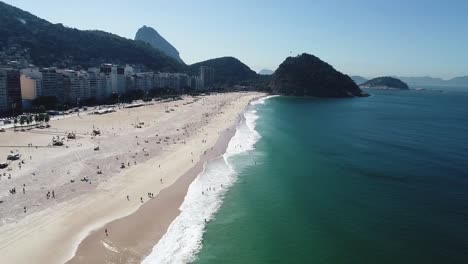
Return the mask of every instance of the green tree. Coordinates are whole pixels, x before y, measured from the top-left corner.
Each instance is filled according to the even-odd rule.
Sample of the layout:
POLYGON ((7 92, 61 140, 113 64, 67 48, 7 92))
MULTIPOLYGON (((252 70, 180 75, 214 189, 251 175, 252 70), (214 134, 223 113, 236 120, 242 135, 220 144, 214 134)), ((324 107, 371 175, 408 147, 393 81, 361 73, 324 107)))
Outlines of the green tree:
POLYGON ((28 115, 27 118, 26 122, 28 125, 32 123, 33 121, 33 116, 32 115, 28 115))
POLYGON ((57 97, 53 96, 44 96, 36 98, 32 101, 32 105, 37 108, 39 109, 39 111, 45 112, 45 109, 54 109, 58 103, 57 97))
POLYGON ((34 116, 34 120, 36 123, 40 123, 41 121, 40 122, 41 117, 40 119, 40 114, 35 114, 34 116))
POLYGON ((50 116, 46 113, 45 115, 44 113, 44 117, 43 122, 44 120, 47 124, 47 126, 50 120, 50 116))
POLYGON ((23 115, 22 117, 21 115, 19 122, 22 127, 27 121, 27 117, 23 115))
POLYGON ((46 110, 45 106, 41 105, 39 107, 39 112, 41 113, 45 113, 46 111, 46 110))

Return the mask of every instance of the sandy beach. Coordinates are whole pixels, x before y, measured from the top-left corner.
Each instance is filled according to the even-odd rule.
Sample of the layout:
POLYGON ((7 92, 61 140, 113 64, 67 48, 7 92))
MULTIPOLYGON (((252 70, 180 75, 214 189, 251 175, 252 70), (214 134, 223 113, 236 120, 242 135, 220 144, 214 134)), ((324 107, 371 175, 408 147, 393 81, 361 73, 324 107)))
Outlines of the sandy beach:
POLYGON ((8 167, 0 171, 0 263, 118 263, 138 263, 148 254, 178 213, 188 187, 202 169, 205 162, 222 154, 234 132, 234 126, 241 113, 251 100, 262 95, 258 93, 231 93, 197 97, 185 96, 182 101, 160 102, 136 108, 121 108, 110 114, 77 116, 51 121, 49 129, 35 129, 18 132, 10 130, 0 134, 0 162, 6 162, 7 154, 21 154, 20 160, 9 162, 8 167), (51 146, 53 135, 64 139, 64 146, 51 146), (75 140, 65 138, 70 131, 76 134, 75 140), (93 129, 102 132, 99 136, 92 135, 93 129), (16 192, 11 194, 13 187, 16 192))

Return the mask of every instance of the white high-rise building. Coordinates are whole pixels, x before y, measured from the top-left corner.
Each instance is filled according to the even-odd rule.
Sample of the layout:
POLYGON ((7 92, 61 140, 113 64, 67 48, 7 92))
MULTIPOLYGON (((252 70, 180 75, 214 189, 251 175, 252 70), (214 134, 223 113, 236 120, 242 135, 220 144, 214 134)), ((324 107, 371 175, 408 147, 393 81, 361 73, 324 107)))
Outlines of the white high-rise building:
POLYGON ((196 76, 192 76, 191 79, 191 88, 195 89, 196 90, 202 90, 203 88, 203 82, 201 78, 202 77, 196 76))
POLYGON ((110 72, 107 75, 105 68, 101 67, 102 68, 88 68, 88 72, 90 80, 90 90, 91 96, 99 102, 103 102, 111 96, 112 92, 112 84, 110 72))
POLYGON ((91 98, 90 78, 88 72, 84 71, 63 70, 59 70, 60 74, 61 73, 69 79, 69 90, 67 96, 67 101, 73 104, 80 104, 81 101, 86 100, 91 98))
POLYGON ((63 102, 65 99, 65 92, 63 80, 63 76, 62 74, 57 72, 58 71, 54 68, 44 68, 40 70, 40 71, 42 75, 41 96, 53 96, 57 98, 59 102, 63 102))
POLYGON ((212 88, 212 87, 214 83, 214 78, 215 72, 214 68, 206 66, 201 66, 200 69, 200 77, 203 83, 204 88, 207 89, 212 88))
POLYGON ((99 102, 105 101, 107 99, 112 95, 112 86, 111 77, 108 75, 101 73, 96 76, 97 80, 97 84, 96 99, 99 102))
POLYGON ((158 73, 153 76, 155 77, 154 78, 155 88, 172 89, 178 90, 184 88, 189 87, 191 83, 191 80, 189 76, 185 74, 179 73, 158 73))
POLYGON ((133 75, 135 74, 135 70, 132 66, 128 65, 127 64, 124 68, 124 73, 126 76, 133 75))
POLYGON ((125 82, 126 84, 125 75, 125 70, 123 67, 117 66, 112 66, 111 70, 112 90, 113 93, 121 94, 125 93, 125 82))
POLYGON ((145 72, 141 73, 136 73, 135 75, 134 82, 136 91, 137 90, 141 90, 145 92, 147 92, 154 88, 154 73, 152 72, 145 72))
MULTIPOLYGON (((111 93, 114 93, 121 94, 125 93, 126 87, 125 68, 123 67, 110 64, 103 64, 102 66, 101 64, 100 72, 110 76, 111 80, 111 93)), ((131 71, 129 67, 127 71, 131 71)))

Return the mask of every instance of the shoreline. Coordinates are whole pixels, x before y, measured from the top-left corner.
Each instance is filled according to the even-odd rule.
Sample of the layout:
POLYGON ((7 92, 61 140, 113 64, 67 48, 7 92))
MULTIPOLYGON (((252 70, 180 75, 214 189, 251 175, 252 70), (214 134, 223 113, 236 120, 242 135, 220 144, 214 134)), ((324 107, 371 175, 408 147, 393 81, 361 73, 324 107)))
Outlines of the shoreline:
POLYGON ((206 163, 219 157, 224 154, 231 139, 235 134, 237 125, 240 123, 243 117, 239 117, 234 124, 220 135, 212 150, 205 155, 201 155, 199 161, 185 173, 177 179, 175 183, 160 191, 153 199, 139 207, 136 212, 124 217, 114 220, 102 227, 95 230, 84 239, 80 243, 73 257, 65 262, 66 264, 91 263, 105 263, 110 260, 113 263, 140 263, 151 253, 153 248, 167 231, 170 225, 177 217, 181 212, 179 209, 184 200, 190 185, 202 172, 206 163), (132 247, 136 247, 144 251, 139 251, 134 249, 123 252, 119 251, 119 248, 132 247), (154 218, 154 211, 162 213, 154 218), (108 229, 109 236, 105 237, 105 229, 108 229), (132 234, 127 231, 132 229, 132 234), (145 229, 140 227, 145 225, 145 229), (104 252, 108 255, 100 254, 104 252))
POLYGON ((231 158, 241 155, 246 155, 255 149, 255 144, 262 138, 256 129, 256 121, 259 117, 256 110, 258 104, 262 104, 272 96, 262 96, 251 101, 243 112, 242 118, 236 127, 234 135, 229 142, 226 151, 218 157, 205 163, 203 171, 191 184, 180 208, 181 212, 177 217, 170 225, 167 231, 158 243, 153 247, 153 251, 144 260, 141 264, 166 263, 191 263, 197 259, 197 256, 203 249, 204 238, 208 223, 216 219, 217 212, 223 207, 224 199, 229 191, 236 183, 238 179, 238 169, 232 162, 231 158))
POLYGON ((245 119, 243 115, 247 110, 251 102, 265 96, 252 98, 239 114, 234 123, 220 134, 215 144, 211 150, 200 156, 200 160, 168 187, 163 189, 150 201, 141 205, 135 212, 127 216, 111 221, 104 226, 93 231, 80 242, 72 258, 67 261, 66 264, 91 263, 141 263, 147 256, 151 254, 154 247, 165 234, 171 224, 181 213, 180 208, 186 197, 189 187, 193 182, 204 170, 205 165, 209 162, 218 158, 225 154, 230 141, 235 134, 238 125, 245 119), (108 232, 107 238, 105 232, 106 228, 108 232))
MULTIPOLYGON (((0 217, 3 221, 0 225, 0 263, 63 263, 72 258, 83 240, 96 230, 115 220, 134 214, 142 206, 160 199, 151 199, 146 194, 152 192, 154 197, 174 184, 201 159, 205 158, 204 151, 208 156, 221 135, 229 128, 238 124, 239 117, 254 98, 262 97, 263 93, 228 93, 199 97, 185 97, 182 101, 156 104, 139 108, 125 109, 103 116, 76 117, 53 121, 51 130, 34 130, 30 132, 7 132, 0 137, 0 145, 8 145, 14 134, 16 145, 28 145, 32 143, 36 146, 47 145, 52 135, 65 133, 71 129, 78 132, 80 136, 75 140, 66 140, 66 148, 25 148, 14 151, 28 158, 22 169, 12 165, 12 178, 0 182, 0 198, 5 199, 0 208, 0 217), (26 183, 26 193, 6 196, 8 189, 26 183), (88 133, 96 124, 101 130, 102 136, 95 138, 88 133), (47 190, 55 190, 56 197, 50 199, 45 197, 47 190), (144 128, 135 128, 135 121, 144 122, 144 128), (101 147, 100 151, 92 151, 96 144, 101 147), (102 174, 96 174, 96 166, 102 170, 102 174), (89 177, 90 182, 83 182, 83 177, 89 177), (28 212, 22 210, 23 205, 28 206, 28 212), (121 164, 129 165, 119 169, 121 164)), ((100 243, 107 251, 115 249, 112 245, 100 243)), ((172 202, 170 198, 164 205, 163 210, 172 202)), ((178 206, 172 206, 176 209, 173 218, 178 215, 178 206)), ((0 149, 6 155, 8 148, 0 149)))

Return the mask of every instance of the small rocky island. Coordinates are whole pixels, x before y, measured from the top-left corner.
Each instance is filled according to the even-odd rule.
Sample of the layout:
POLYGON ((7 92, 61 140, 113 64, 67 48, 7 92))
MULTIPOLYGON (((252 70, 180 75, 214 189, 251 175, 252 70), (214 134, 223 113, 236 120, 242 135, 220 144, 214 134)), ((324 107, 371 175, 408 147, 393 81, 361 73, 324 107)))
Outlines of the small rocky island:
POLYGON ((360 87, 363 88, 387 89, 395 89, 408 90, 409 86, 404 82, 399 79, 392 77, 379 77, 370 80, 361 84, 360 87))
POLYGON ((316 57, 307 53, 294 57, 288 57, 279 67, 272 76, 271 88, 276 93, 284 95, 304 96, 325 97, 358 97, 367 96, 355 83, 350 77, 336 70, 330 65, 316 57))

